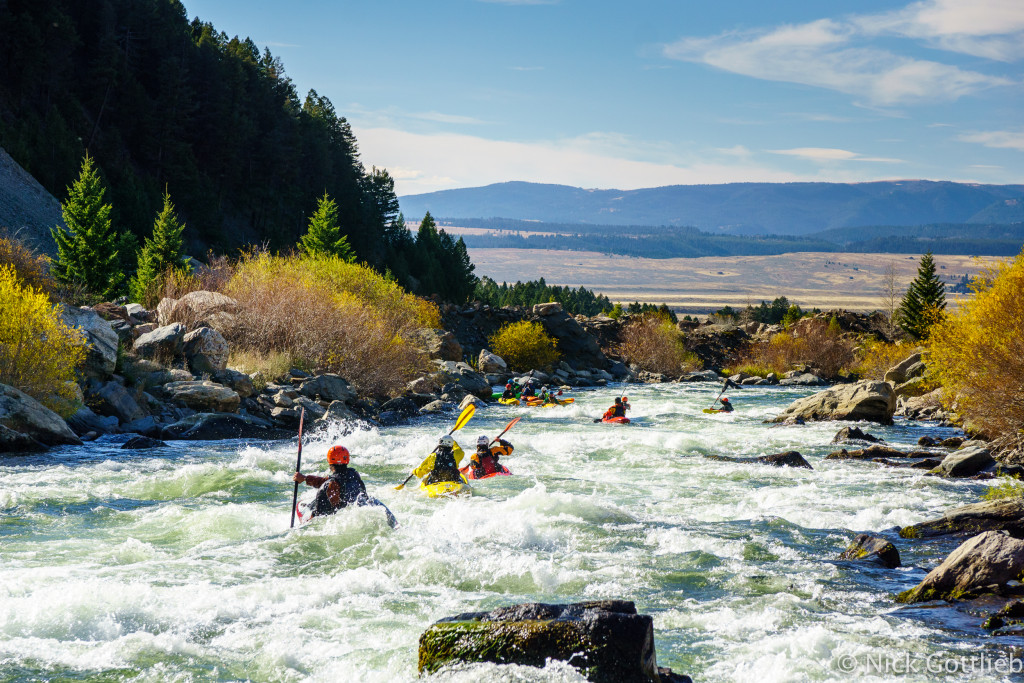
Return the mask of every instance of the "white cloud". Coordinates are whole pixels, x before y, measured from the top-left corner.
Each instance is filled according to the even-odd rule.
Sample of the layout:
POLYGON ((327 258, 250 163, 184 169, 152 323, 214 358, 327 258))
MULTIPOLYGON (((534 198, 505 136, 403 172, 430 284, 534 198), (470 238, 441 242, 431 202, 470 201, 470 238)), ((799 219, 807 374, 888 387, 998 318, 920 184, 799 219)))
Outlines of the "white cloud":
POLYGON ((1003 61, 1012 61, 1024 57, 1024 3, 1019 0, 927 0, 914 3, 901 10, 856 18, 855 22, 866 32, 894 34, 927 41, 934 46, 943 49, 1003 61))
POLYGON ((686 37, 664 47, 663 55, 671 59, 701 63, 731 72, 765 80, 789 82, 834 90, 865 99, 870 105, 885 106, 955 100, 991 87, 1012 85, 1014 81, 935 61, 913 58, 871 44, 872 39, 891 34, 928 41, 950 49, 1004 59, 1018 52, 1024 56, 1024 0, 981 0, 967 8, 963 0, 927 0, 893 13, 821 20, 754 31, 728 32, 713 37, 686 37))
POLYGON ((1024 151, 1024 131, 985 131, 963 134, 957 138, 962 141, 976 143, 992 148, 999 148, 1012 149, 1020 151, 1024 151))
MULTIPOLYGON (((552 142, 519 142, 501 141, 454 133, 426 135, 388 128, 362 128, 354 126, 362 158, 388 170, 396 180, 396 190, 399 195, 412 194, 459 187, 468 187, 515 180, 599 188, 633 189, 678 184, 724 183, 745 181, 780 182, 824 179, 753 164, 741 157, 727 164, 697 159, 688 163, 651 162, 627 157, 616 152, 619 142, 613 135, 599 134, 552 142)), ((845 179, 862 180, 868 178, 852 176, 845 179)))
POLYGON ((843 161, 875 162, 888 163, 904 163, 903 160, 883 157, 867 157, 855 152, 843 149, 831 148, 806 147, 778 150, 765 150, 771 153, 797 157, 820 163, 829 163, 843 161))

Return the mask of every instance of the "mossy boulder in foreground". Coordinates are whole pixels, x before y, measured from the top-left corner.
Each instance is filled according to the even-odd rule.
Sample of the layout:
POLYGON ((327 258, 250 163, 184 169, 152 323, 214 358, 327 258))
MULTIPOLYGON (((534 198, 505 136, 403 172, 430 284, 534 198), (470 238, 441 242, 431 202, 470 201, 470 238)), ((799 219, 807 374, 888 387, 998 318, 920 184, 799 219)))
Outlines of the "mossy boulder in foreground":
POLYGON ((916 587, 899 594, 896 601, 903 603, 913 603, 934 600, 957 600, 966 599, 995 590, 1012 580, 1020 580, 1024 571, 1024 541, 1014 538, 1003 532, 986 531, 966 541, 957 548, 916 587))
POLYGON ((691 679, 657 667, 654 647, 653 621, 650 616, 637 614, 632 601, 609 600, 567 604, 530 603, 501 608, 488 612, 466 613, 443 619, 430 627, 420 637, 419 672, 433 673, 444 666, 461 663, 486 662, 543 667, 548 659, 566 661, 589 680, 601 683, 680 683, 691 679))

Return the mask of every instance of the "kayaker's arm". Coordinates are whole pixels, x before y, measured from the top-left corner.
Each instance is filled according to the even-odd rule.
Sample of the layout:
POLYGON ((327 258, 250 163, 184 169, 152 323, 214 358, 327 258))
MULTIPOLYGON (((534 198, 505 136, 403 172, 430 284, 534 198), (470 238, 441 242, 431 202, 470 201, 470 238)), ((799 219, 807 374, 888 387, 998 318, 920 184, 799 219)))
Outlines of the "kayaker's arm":
POLYGON ((419 466, 412 471, 412 475, 418 478, 422 478, 431 472, 433 469, 435 461, 435 453, 432 452, 419 466))
POLYGON ((455 460, 456 466, 458 467, 465 456, 463 449, 456 443, 453 447, 453 453, 455 460))
POLYGON ((298 483, 305 482, 308 487, 319 488, 323 483, 327 481, 327 478, 314 475, 303 475, 300 473, 295 473, 292 480, 298 483))

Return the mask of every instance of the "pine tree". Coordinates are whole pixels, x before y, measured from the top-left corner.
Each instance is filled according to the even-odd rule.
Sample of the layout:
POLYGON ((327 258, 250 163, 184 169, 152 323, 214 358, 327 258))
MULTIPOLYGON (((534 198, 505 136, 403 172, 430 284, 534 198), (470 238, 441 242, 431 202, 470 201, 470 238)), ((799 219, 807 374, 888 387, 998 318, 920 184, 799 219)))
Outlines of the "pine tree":
POLYGON ((338 207, 334 200, 325 192, 324 196, 318 200, 317 210, 310 217, 306 234, 300 240, 300 250, 309 255, 335 255, 348 262, 355 262, 356 255, 348 243, 346 236, 342 234, 338 219, 338 207))
POLYGON ((146 239, 143 247, 138 256, 138 263, 136 273, 130 284, 131 297, 136 301, 145 301, 151 287, 161 279, 166 270, 171 269, 187 270, 183 247, 182 234, 185 226, 178 218, 169 194, 165 191, 163 199, 163 207, 154 222, 152 237, 146 239))
POLYGON ((83 285, 88 291, 106 298, 112 297, 123 283, 117 247, 119 239, 112 227, 110 216, 112 206, 104 203, 105 190, 91 156, 87 153, 83 161, 79 178, 68 188, 68 197, 62 205, 62 213, 66 229, 56 226, 50 230, 56 243, 58 255, 52 266, 54 277, 62 283, 83 285))
POLYGON ((916 277, 909 286, 900 306, 899 313, 899 325, 909 335, 917 339, 927 338, 930 327, 942 317, 946 305, 944 285, 937 275, 932 253, 929 252, 922 256, 916 277))

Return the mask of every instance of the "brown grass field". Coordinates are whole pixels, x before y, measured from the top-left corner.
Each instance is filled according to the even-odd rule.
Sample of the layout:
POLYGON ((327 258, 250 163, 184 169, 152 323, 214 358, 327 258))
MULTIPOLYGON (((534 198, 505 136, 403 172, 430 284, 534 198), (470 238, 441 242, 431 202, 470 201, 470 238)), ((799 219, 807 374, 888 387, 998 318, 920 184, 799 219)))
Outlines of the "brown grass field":
MULTIPOLYGON (((533 280, 543 277, 548 284, 587 288, 604 294, 614 301, 626 303, 636 301, 667 304, 677 312, 693 314, 708 313, 727 305, 743 307, 785 296, 803 308, 844 309, 866 312, 882 308, 883 274, 889 262, 895 264, 901 288, 905 288, 916 274, 920 255, 804 252, 772 256, 747 256, 658 259, 639 258, 590 252, 518 249, 471 249, 470 253, 478 276, 488 276, 500 283, 533 280)), ((937 255, 935 259, 939 275, 948 286, 966 273, 972 276, 989 265, 1005 258, 937 255)), ((963 295, 947 294, 951 307, 963 295)))

